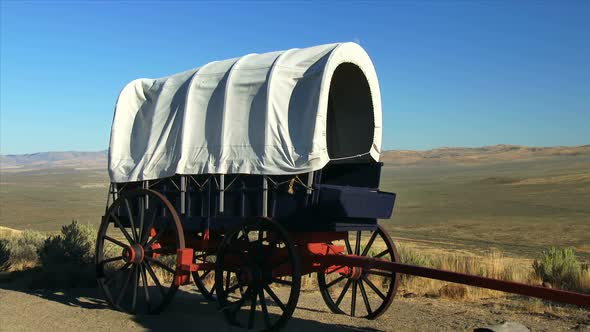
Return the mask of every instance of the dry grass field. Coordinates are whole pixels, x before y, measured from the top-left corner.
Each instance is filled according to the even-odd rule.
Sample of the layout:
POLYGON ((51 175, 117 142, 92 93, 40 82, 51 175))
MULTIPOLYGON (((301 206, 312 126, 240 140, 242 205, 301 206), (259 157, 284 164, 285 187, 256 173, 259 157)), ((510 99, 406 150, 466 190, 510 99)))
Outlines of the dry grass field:
MULTIPOLYGON (((590 156, 590 146, 554 148, 531 148, 501 145, 492 147, 468 149, 440 149, 422 152, 410 151, 397 151, 385 152, 382 159, 385 163, 381 181, 381 190, 398 193, 393 218, 381 222, 396 239, 410 241, 421 249, 434 248, 452 249, 473 253, 484 253, 494 248, 502 250, 506 255, 531 259, 549 245, 574 247, 582 258, 590 259, 590 156)), ((104 153, 97 153, 97 160, 80 160, 79 168, 55 166, 68 163, 52 155, 52 168, 34 167, 41 162, 32 155, 30 164, 24 164, 20 158, 12 158, 9 168, 3 168, 0 174, 0 226, 49 232, 58 231, 62 225, 76 219, 81 223, 98 224, 105 207, 108 181, 107 171, 95 168, 98 161, 104 162, 104 153)), ((70 158, 71 153, 61 158, 70 158)))
MULTIPOLYGON (((476 149, 441 149, 423 152, 386 152, 383 157, 385 164, 381 181, 381 190, 396 192, 398 196, 393 218, 381 222, 403 250, 414 256, 419 255, 419 261, 430 266, 524 282, 541 283, 531 275, 533 260, 539 258, 541 252, 551 246, 575 248, 579 260, 587 263, 590 259, 590 152, 589 146, 569 148, 528 148, 509 146, 496 146, 476 149)), ((58 232, 63 225, 76 218, 81 224, 98 225, 105 207, 108 179, 106 172, 95 167, 97 160, 91 160, 87 169, 83 161, 79 168, 65 167, 33 167, 40 162, 36 159, 32 165, 12 163, 10 168, 0 173, 0 226, 21 230, 27 229, 49 233, 58 232)), ((446 284, 411 277, 402 284, 406 293, 439 294, 446 284)), ((481 298, 497 293, 469 288, 464 297, 481 298)), ((452 292, 443 290, 441 295, 453 297, 452 292)), ((13 232, 0 228, 0 236, 13 232)))

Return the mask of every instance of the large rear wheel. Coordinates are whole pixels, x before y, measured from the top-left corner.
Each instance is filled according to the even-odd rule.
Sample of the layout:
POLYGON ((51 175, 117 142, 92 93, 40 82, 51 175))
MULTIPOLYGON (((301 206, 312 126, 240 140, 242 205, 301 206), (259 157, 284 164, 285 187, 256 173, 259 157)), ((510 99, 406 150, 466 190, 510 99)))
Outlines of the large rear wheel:
POLYGON ((115 309, 130 313, 158 313, 170 302, 178 288, 176 278, 179 273, 177 269, 177 251, 185 247, 185 243, 181 223, 177 213, 166 197, 155 191, 147 189, 136 189, 123 192, 107 211, 99 229, 96 247, 96 270, 98 283, 108 303, 115 309))

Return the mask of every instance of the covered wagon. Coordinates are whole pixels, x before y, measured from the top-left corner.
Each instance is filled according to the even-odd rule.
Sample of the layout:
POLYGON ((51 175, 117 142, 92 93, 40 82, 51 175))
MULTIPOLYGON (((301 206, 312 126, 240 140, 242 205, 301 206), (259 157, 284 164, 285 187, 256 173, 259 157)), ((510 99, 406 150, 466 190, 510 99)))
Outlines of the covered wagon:
POLYGON ((116 103, 109 150, 109 172, 111 183, 107 208, 99 231, 96 258, 98 281, 107 301, 115 308, 129 312, 159 312, 169 303, 178 287, 193 279, 204 297, 217 301, 229 324, 272 331, 285 325, 296 307, 303 274, 315 273, 323 299, 333 312, 372 319, 387 310, 399 282, 395 272, 328 263, 323 258, 329 256, 363 256, 382 261, 397 261, 398 257, 393 241, 376 220, 392 216, 395 194, 379 191, 382 124, 381 97, 376 73, 368 54, 356 43, 341 43, 244 56, 227 60, 211 62, 201 67, 159 79, 137 79, 125 86, 116 103))

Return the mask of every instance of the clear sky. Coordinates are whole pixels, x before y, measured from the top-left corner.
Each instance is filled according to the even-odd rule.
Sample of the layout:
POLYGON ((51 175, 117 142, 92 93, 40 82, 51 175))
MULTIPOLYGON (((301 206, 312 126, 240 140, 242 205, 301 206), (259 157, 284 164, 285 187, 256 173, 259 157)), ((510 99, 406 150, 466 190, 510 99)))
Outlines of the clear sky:
POLYGON ((504 143, 540 146, 590 144, 590 2, 540 1, 405 2, 319 3, 293 2, 281 5, 264 2, 242 3, 122 2, 96 3, 52 2, 1 2, 0 154, 63 150, 101 150, 107 148, 114 104, 121 88, 130 80, 141 77, 159 77, 197 67, 209 61, 256 53, 342 41, 355 41, 361 44, 373 59, 380 80, 384 115, 384 149, 426 149, 443 146, 478 146, 504 143))

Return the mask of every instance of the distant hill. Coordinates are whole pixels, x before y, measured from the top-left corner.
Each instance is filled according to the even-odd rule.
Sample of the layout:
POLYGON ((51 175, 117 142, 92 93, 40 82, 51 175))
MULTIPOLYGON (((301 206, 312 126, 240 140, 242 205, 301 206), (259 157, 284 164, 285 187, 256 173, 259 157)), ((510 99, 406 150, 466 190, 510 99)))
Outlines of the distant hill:
POLYGON ((0 164, 2 171, 13 171, 39 169, 54 168, 98 169, 105 169, 107 165, 107 150, 95 152, 78 152, 74 151, 58 152, 43 152, 30 154, 8 155, 0 155, 0 164))
MULTIPOLYGON (((567 147, 531 147, 512 145, 497 145, 475 148, 447 147, 423 151, 401 150, 384 151, 380 159, 387 165, 425 165, 448 164, 475 164, 501 162, 522 161, 542 158, 590 156, 590 145, 567 147)), ((107 150, 94 152, 78 152, 74 151, 60 152, 43 152, 30 154, 10 155, 0 155, 0 164, 2 171, 18 171, 53 168, 96 169, 105 169, 107 165, 107 150)))
POLYGON ((472 148, 446 147, 423 151, 399 150, 386 151, 381 155, 381 160, 387 165, 456 164, 476 164, 500 162, 506 162, 553 158, 558 157, 576 157, 585 156, 590 157, 590 145, 567 147, 530 147, 514 145, 506 145, 502 144, 500 145, 472 148))

